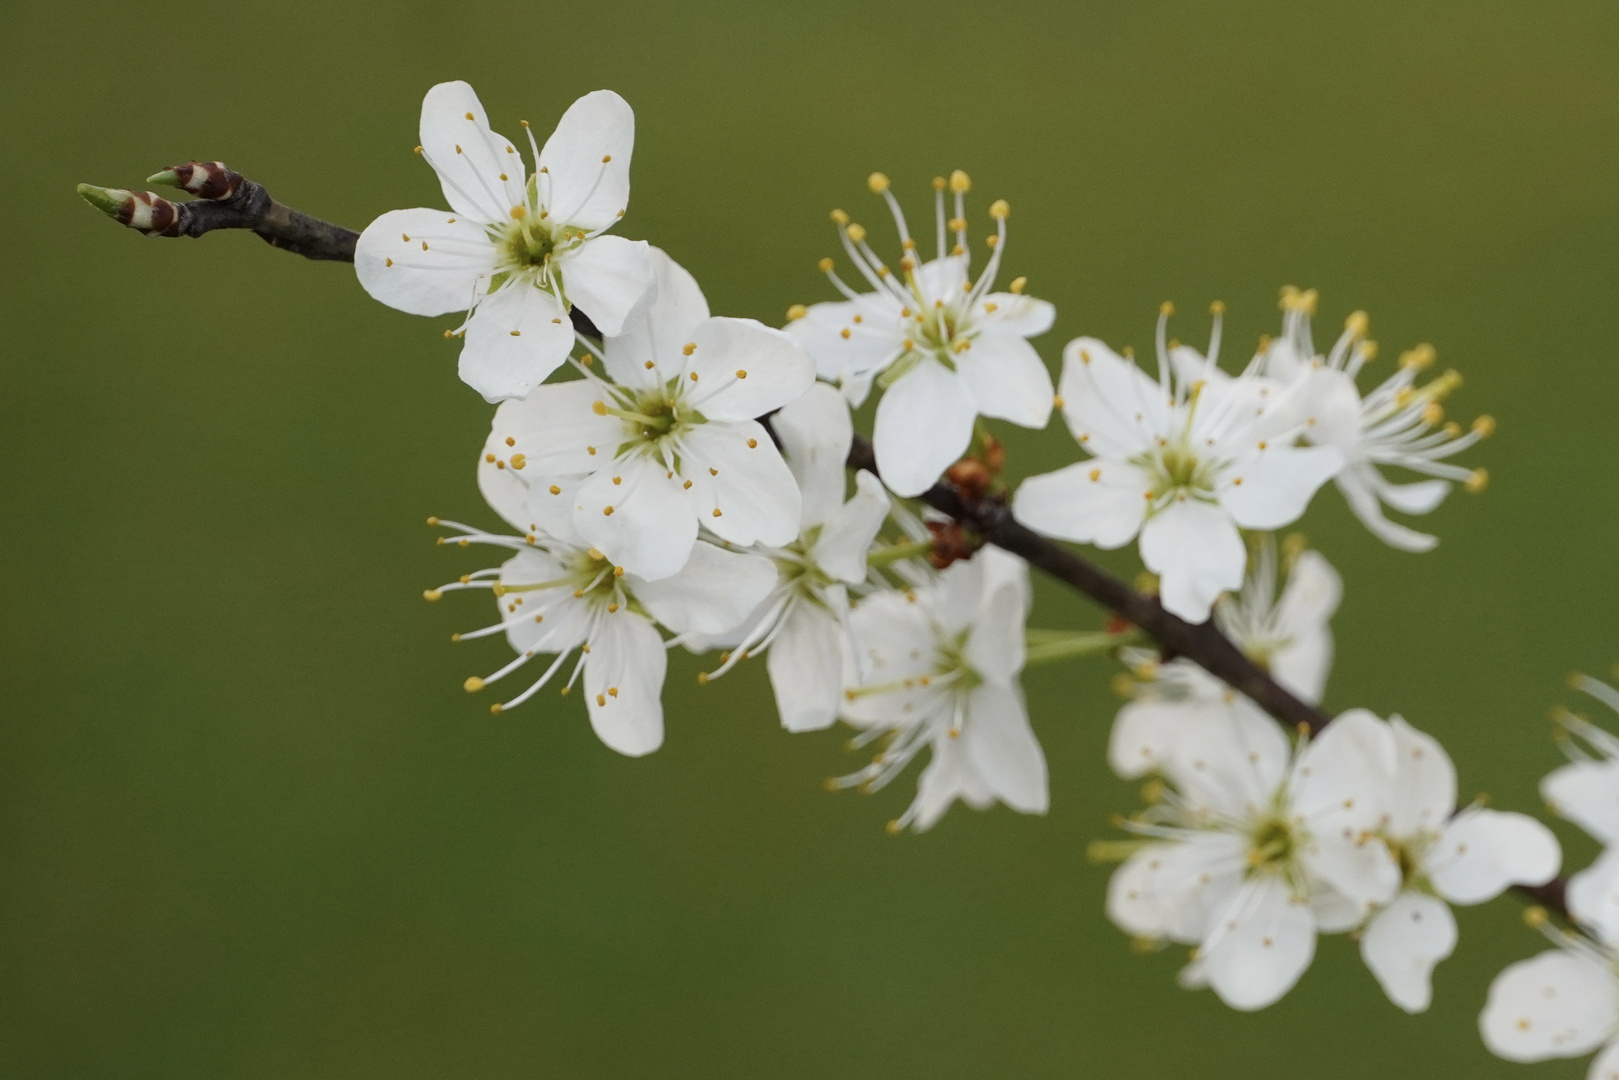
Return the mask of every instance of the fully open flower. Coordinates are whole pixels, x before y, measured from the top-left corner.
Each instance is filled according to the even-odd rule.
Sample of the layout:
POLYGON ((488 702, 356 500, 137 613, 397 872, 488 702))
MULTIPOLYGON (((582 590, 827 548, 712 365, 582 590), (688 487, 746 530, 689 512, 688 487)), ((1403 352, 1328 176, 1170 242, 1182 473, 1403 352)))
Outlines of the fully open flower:
POLYGON ((769 557, 778 567, 778 580, 717 670, 704 678, 720 676, 741 660, 768 650, 767 667, 783 728, 797 732, 822 729, 835 721, 842 698, 842 678, 848 652, 848 589, 866 584, 868 551, 891 505, 877 477, 863 470, 857 474, 855 495, 845 502, 847 457, 853 434, 847 404, 833 387, 819 382, 804 395, 777 412, 771 420, 803 497, 799 538, 781 547, 757 546, 752 551, 769 557))
POLYGON ((1370 920, 1360 940, 1361 956, 1392 1001, 1410 1013, 1426 1010, 1432 998, 1430 978, 1433 965, 1451 954, 1457 939, 1457 926, 1448 904, 1473 905, 1492 899, 1512 884, 1541 885, 1557 874, 1561 861, 1560 847, 1546 826, 1525 815, 1471 806, 1456 814, 1456 775, 1448 755, 1436 740, 1394 715, 1385 727, 1386 817, 1378 833, 1396 854, 1404 877, 1400 895, 1370 920))
POLYGON ((1181 978, 1189 986, 1209 985, 1232 1008, 1257 1009, 1275 1002, 1295 984, 1313 957, 1317 931, 1345 930, 1395 896, 1400 871, 1387 846, 1368 836, 1380 818, 1381 770, 1376 750, 1380 720, 1360 709, 1343 714, 1294 756, 1278 726, 1249 723, 1239 714, 1211 714, 1205 723, 1189 726, 1158 766, 1173 788, 1161 803, 1124 826, 1149 840, 1126 859, 1109 883, 1108 914, 1117 925, 1138 937, 1197 945, 1196 958, 1181 978))
POLYGON ((490 401, 524 397, 565 361, 576 340, 569 312, 576 303, 604 335, 617 334, 654 285, 647 243, 604 235, 627 207, 635 122, 629 106, 615 93, 601 89, 572 104, 542 150, 528 134, 536 170, 528 175, 521 155, 509 141, 491 130, 481 103, 465 81, 434 85, 423 102, 419 150, 438 175, 452 211, 424 208, 390 211, 369 225, 358 241, 354 262, 360 282, 373 297, 397 309, 422 316, 466 310, 460 377, 490 401))
POLYGON ((545 532, 576 535, 630 572, 650 581, 670 576, 684 567, 701 525, 723 540, 739 545, 786 545, 799 536, 801 501, 797 484, 766 429, 754 419, 799 398, 814 381, 813 363, 789 336, 749 319, 711 318, 697 282, 663 252, 653 249, 658 299, 627 322, 622 335, 605 339, 600 364, 580 365, 584 379, 544 385, 524 400, 504 403, 495 415, 496 456, 518 470, 529 486, 529 514, 545 532))
POLYGON ((491 707, 497 713, 521 705, 549 683, 577 650, 578 657, 563 689, 566 694, 582 676, 591 725, 605 744, 625 755, 640 756, 659 748, 664 735, 660 694, 666 669, 665 643, 656 629, 659 623, 676 633, 724 633, 739 624, 770 588, 776 574, 769 560, 700 542, 683 570, 671 578, 651 583, 624 572, 595 549, 549 537, 496 535, 451 522, 441 523, 460 532, 458 540, 512 549, 515 553, 499 567, 480 570, 427 593, 430 599, 457 589, 489 589, 496 597, 501 621, 455 638, 461 641, 503 633, 518 656, 488 676, 468 678, 465 689, 474 693, 526 667, 536 654, 553 654, 553 661, 518 694, 491 707))
POLYGON ((1290 391, 1250 370, 1233 379, 1218 372, 1219 312, 1207 357, 1180 348, 1173 363, 1164 333, 1170 308, 1166 304, 1158 324, 1158 381, 1096 339, 1076 339, 1065 348, 1060 401, 1069 429, 1092 459, 1026 480, 1015 495, 1014 512, 1028 527, 1055 537, 1116 549, 1139 536, 1142 560, 1161 577, 1161 600, 1168 610, 1192 623, 1206 620, 1219 593, 1241 587, 1247 558, 1238 528, 1273 530, 1297 520, 1318 488, 1338 471, 1343 457, 1336 448, 1293 445, 1308 422, 1290 391))
POLYGON ((886 176, 873 174, 869 185, 887 201, 903 247, 897 276, 866 243, 866 230, 841 211, 833 212, 846 253, 872 292, 860 293, 835 275, 831 258, 822 261, 822 268, 846 300, 793 308, 788 328, 814 356, 821 377, 838 383, 856 406, 863 401, 874 380, 886 390, 876 412, 873 443, 881 478, 896 493, 911 497, 924 491, 967 450, 978 415, 1008 420, 1026 427, 1043 428, 1049 417, 1053 396, 1050 375, 1027 339, 1049 330, 1055 315, 1051 304, 1022 295, 1024 278, 1013 280, 1009 292, 993 292, 1005 248, 1007 203, 997 200, 989 211, 998 224, 989 259, 976 281, 971 280, 964 201, 971 181, 958 169, 947 182, 954 195, 954 216, 946 219, 945 179, 936 179, 936 259, 924 263, 886 176))
POLYGON ((1327 356, 1315 352, 1310 326, 1317 302, 1316 291, 1287 288, 1282 291, 1283 334, 1261 348, 1262 371, 1285 382, 1302 382, 1312 419, 1304 435, 1310 443, 1338 448, 1346 463, 1335 479, 1352 511, 1374 534, 1392 546, 1411 551, 1427 551, 1437 544, 1436 538, 1387 519, 1382 506, 1411 515, 1427 514, 1439 506, 1455 481, 1474 491, 1482 490, 1488 478, 1482 470, 1461 468, 1447 461, 1494 431, 1491 417, 1478 417, 1467 432, 1444 419, 1443 399, 1462 382, 1453 370, 1418 387, 1417 376, 1432 363, 1435 353, 1431 345, 1422 345, 1403 354, 1397 371, 1362 398, 1356 380, 1363 366, 1376 355, 1375 343, 1365 339, 1368 321, 1364 312, 1353 313, 1327 356), (1385 466, 1399 467, 1433 478, 1405 484, 1391 483, 1380 471, 1385 466))
POLYGON ((920 777, 916 799, 890 829, 929 829, 958 797, 980 810, 998 800, 1023 813, 1045 813, 1049 803, 1046 763, 1029 723, 1018 677, 1024 662, 1024 628, 1029 602, 1027 567, 1019 558, 987 547, 969 561, 954 563, 931 585, 903 592, 881 592, 858 603, 852 615, 852 634, 861 651, 864 672, 846 688, 842 717, 863 731, 856 744, 884 740, 872 765, 828 784, 876 791, 898 775, 924 747, 931 750, 931 759, 920 777))

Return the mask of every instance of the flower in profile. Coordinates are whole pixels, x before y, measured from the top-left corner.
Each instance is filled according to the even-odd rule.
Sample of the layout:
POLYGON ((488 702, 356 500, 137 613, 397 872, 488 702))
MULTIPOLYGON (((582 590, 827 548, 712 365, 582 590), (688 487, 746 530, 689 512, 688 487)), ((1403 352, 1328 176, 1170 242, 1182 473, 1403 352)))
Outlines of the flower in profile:
POLYGON ((1049 804, 1046 762, 1029 723, 1018 679, 1025 659, 1024 628, 1030 598, 1026 563, 997 549, 984 548, 969 561, 952 564, 932 584, 900 592, 880 592, 861 601, 853 610, 851 633, 860 650, 859 665, 845 690, 842 717, 863 732, 854 740, 857 746, 878 742, 880 750, 870 765, 853 774, 827 782, 830 788, 857 786, 869 791, 880 789, 902 772, 924 747, 932 754, 919 779, 917 797, 889 830, 928 830, 957 798, 980 810, 998 800, 1019 812, 1044 814, 1049 804))
POLYGON ((552 654, 553 660, 517 694, 491 707, 496 714, 523 704, 551 681, 577 651, 578 657, 564 685, 564 694, 582 677, 591 726, 606 745, 627 756, 641 756, 660 747, 663 737, 661 694, 666 668, 666 645, 658 631, 659 623, 675 633, 724 633, 739 624, 770 589, 776 573, 768 559, 697 543, 683 571, 658 583, 641 580, 608 561, 600 551, 566 540, 537 535, 505 536, 446 521, 436 522, 459 532, 454 542, 491 545, 515 552, 501 566, 476 571, 426 594, 430 600, 455 589, 488 589, 496 598, 501 621, 454 637, 461 641, 503 633, 518 656, 489 675, 466 679, 465 689, 475 693, 525 668, 536 654, 552 654))
POLYGON ((1024 524, 1050 536, 1115 549, 1138 537, 1142 561, 1161 578, 1161 601, 1167 610, 1193 623, 1206 620, 1219 593, 1242 586, 1247 557, 1238 529, 1274 530, 1298 519, 1319 487, 1336 473, 1344 459, 1336 448, 1294 445, 1308 422, 1293 391, 1248 369, 1236 378, 1217 370, 1221 307, 1216 304, 1214 330, 1207 355, 1167 343, 1165 336, 1170 304, 1161 310, 1157 335, 1158 380, 1096 339, 1080 338, 1066 346, 1060 388, 1061 409, 1071 433, 1092 458, 1025 481, 1016 494, 1013 511, 1024 524))
MULTIPOLYGON (((1228 639, 1295 695, 1312 704, 1320 701, 1331 664, 1333 645, 1330 622, 1342 596, 1342 579, 1320 553, 1301 548, 1298 537, 1289 538, 1288 571, 1284 588, 1277 594, 1278 557, 1273 539, 1267 533, 1260 542, 1241 591, 1221 597, 1213 617, 1228 639)), ((1274 721, 1253 702, 1184 657, 1160 663, 1154 651, 1127 648, 1120 654, 1136 678, 1122 680, 1131 700, 1119 711, 1109 740, 1109 763, 1119 776, 1130 779, 1158 771, 1188 727, 1206 723, 1212 713, 1235 732, 1274 727, 1274 721)), ((1252 737, 1268 742, 1269 730, 1252 737)))
POLYGON ((754 419, 797 399, 814 383, 813 362, 787 334, 748 319, 710 317, 702 293, 690 275, 664 253, 653 248, 657 299, 629 320, 620 336, 605 339, 599 360, 577 366, 585 378, 541 386, 524 400, 504 402, 495 416, 496 457, 510 461, 529 486, 529 516, 545 533, 576 536, 640 578, 657 581, 684 567, 701 526, 723 541, 742 546, 789 544, 799 536, 801 497, 792 475, 764 426, 754 419))
POLYGON ((354 258, 361 285, 376 299, 405 312, 426 316, 466 310, 460 377, 491 402, 524 397, 565 361, 576 339, 569 313, 576 304, 603 334, 617 334, 654 285, 647 243, 602 234, 622 216, 627 204, 635 119, 627 102, 609 90, 594 91, 569 107, 542 150, 528 133, 536 170, 530 175, 517 148, 491 129, 480 101, 468 83, 456 81, 434 85, 423 100, 419 150, 438 175, 451 211, 424 208, 390 211, 362 232, 354 258))
POLYGON ((1432 999, 1430 974, 1435 964, 1451 954, 1457 939, 1457 928, 1449 904, 1471 905, 1489 901, 1513 884, 1540 885, 1554 877, 1562 864, 1559 845, 1546 826, 1526 815, 1471 806, 1456 814, 1456 774, 1451 760, 1436 740, 1393 715, 1386 726, 1386 816, 1378 834, 1397 856, 1403 875, 1402 892, 1368 921, 1360 940, 1361 955, 1393 1003, 1410 1013, 1425 1011, 1432 999))
POLYGON ((1488 482, 1485 471, 1453 465, 1447 460, 1492 433, 1496 422, 1489 416, 1478 417, 1467 431, 1444 419, 1443 399, 1462 383, 1454 370, 1419 386, 1418 375, 1433 363, 1436 351, 1426 343, 1402 354, 1398 370, 1362 398, 1356 380, 1363 366, 1377 355, 1375 343, 1366 339, 1368 321, 1364 312, 1353 312, 1331 350, 1324 357, 1315 352, 1310 323, 1317 304, 1317 292, 1289 287, 1282 290, 1283 329, 1280 337, 1261 346, 1261 371, 1284 382, 1303 382, 1312 419, 1304 435, 1312 444, 1336 447, 1346 463, 1334 480, 1354 513, 1380 540, 1407 551, 1429 551, 1438 539, 1387 519, 1383 506, 1411 516, 1429 513, 1445 499, 1454 481, 1477 493, 1488 482), (1401 485, 1389 481, 1380 470, 1391 465, 1431 478, 1401 485))
POLYGON ((1023 295, 1024 278, 1015 278, 1007 292, 993 292, 1005 250, 1009 204, 999 199, 989 209, 998 226, 987 262, 976 281, 971 279, 964 197, 972 184, 960 170, 934 181, 937 257, 924 263, 886 176, 873 173, 869 187, 885 199, 899 233, 902 251, 896 274, 866 242, 866 229, 840 210, 833 214, 846 253, 871 291, 861 293, 836 276, 831 258, 822 260, 822 269, 846 300, 792 308, 788 329, 814 357, 821 377, 839 384, 855 406, 863 402, 874 381, 885 390, 876 412, 872 441, 883 482, 902 497, 920 494, 966 451, 979 414, 1038 429, 1048 422, 1053 396, 1050 374, 1027 339, 1049 329, 1055 317, 1052 304, 1023 295), (947 218, 945 186, 954 194, 954 214, 947 218))
POLYGON ((1201 724, 1188 725, 1158 765, 1166 782, 1161 801, 1122 826, 1144 838, 1110 879, 1107 908, 1111 920, 1141 939, 1196 945, 1194 960, 1181 976, 1184 986, 1211 986, 1224 1003, 1242 1010, 1262 1009, 1285 995, 1312 961, 1317 933, 1346 930, 1395 896, 1400 880, 1399 868, 1386 845, 1368 838, 1380 818, 1381 762, 1376 755, 1378 718, 1362 710, 1346 712, 1294 754, 1278 726, 1248 723, 1241 715, 1212 713, 1201 724))
POLYGON ((835 388, 818 382, 806 394, 777 412, 771 420, 802 495, 802 517, 798 539, 778 547, 760 545, 750 550, 772 559, 778 570, 777 584, 739 635, 717 670, 702 677, 704 681, 723 674, 740 661, 767 651, 767 667, 783 728, 796 732, 824 729, 835 721, 842 698, 842 678, 848 647, 849 588, 864 586, 868 577, 867 554, 889 510, 890 500, 877 478, 863 469, 857 474, 855 494, 845 502, 846 461, 853 435, 848 406, 835 388))

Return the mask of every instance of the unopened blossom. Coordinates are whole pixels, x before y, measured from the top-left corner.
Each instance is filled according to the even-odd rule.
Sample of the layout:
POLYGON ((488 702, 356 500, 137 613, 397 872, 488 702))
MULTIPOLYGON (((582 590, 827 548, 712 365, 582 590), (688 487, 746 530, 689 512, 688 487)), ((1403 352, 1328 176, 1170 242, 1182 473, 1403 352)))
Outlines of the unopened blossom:
POLYGON ((969 561, 952 564, 930 585, 901 592, 880 592, 859 602, 851 616, 851 633, 861 651, 855 677, 847 686, 841 716, 862 731, 855 744, 879 743, 880 751, 870 766, 828 783, 832 787, 859 786, 868 791, 881 788, 902 772, 923 748, 932 753, 919 778, 917 798, 888 828, 928 830, 958 797, 977 810, 999 801, 1022 813, 1045 813, 1050 801, 1044 755, 1030 726, 1018 677, 1025 659, 1024 634, 1030 596, 1026 563, 994 548, 984 548, 969 561))
POLYGON ((1004 419, 1025 427, 1042 428, 1049 418, 1053 395, 1050 374, 1027 339, 1047 331, 1055 318, 1052 304, 1023 295, 1024 278, 1013 279, 1007 292, 994 291, 1006 244, 1008 204, 999 199, 989 209, 998 226, 988 260, 976 280, 972 279, 964 198, 971 185, 966 174, 958 170, 948 180, 935 179, 935 257, 925 263, 886 176, 873 173, 869 187, 885 199, 899 234, 901 249, 897 273, 868 245, 866 229, 840 210, 832 214, 845 250, 869 292, 847 284, 834 272, 832 259, 822 259, 822 269, 846 299, 792 309, 788 329, 814 357, 821 377, 840 385, 853 404, 860 405, 875 382, 884 389, 874 422, 873 443, 881 479, 895 492, 906 497, 920 494, 967 451, 977 416, 1004 419), (947 217, 945 186, 954 194, 953 216, 947 217))
POLYGON ((1316 354, 1310 325, 1317 303, 1316 291, 1287 288, 1282 295, 1284 318, 1282 335, 1261 347, 1262 372, 1287 383, 1303 383, 1311 419, 1304 436, 1310 443, 1338 448, 1346 463, 1334 480, 1354 513, 1377 537, 1402 550, 1425 551, 1437 545, 1437 538, 1387 519, 1383 507, 1408 515, 1428 514, 1442 502, 1455 482, 1476 493, 1488 482, 1484 470, 1463 468, 1447 460, 1494 432, 1494 419, 1479 416, 1467 431, 1444 419, 1443 399, 1462 382, 1454 370, 1418 386, 1417 378, 1435 359, 1434 347, 1424 344, 1403 354, 1396 371, 1363 397, 1356 381, 1365 364, 1376 357, 1376 344, 1366 339, 1368 321, 1364 312, 1354 312, 1328 354, 1316 354), (1381 470, 1392 465, 1430 478, 1409 483, 1392 483, 1381 470))
POLYGON ((603 334, 616 335, 654 286, 648 244, 603 234, 622 216, 627 205, 635 117, 625 100, 609 90, 594 91, 571 105, 542 149, 528 133, 536 170, 528 174, 521 154, 506 138, 492 131, 477 95, 465 81, 434 85, 423 102, 419 150, 439 177, 450 211, 426 208, 390 211, 369 225, 358 241, 354 263, 362 287, 384 304, 415 315, 468 312, 459 332, 465 337, 459 363, 461 378, 491 402, 526 396, 565 361, 576 339, 569 313, 576 304, 603 334))
MULTIPOLYGON (((1268 534, 1261 542, 1241 591, 1223 596, 1215 609, 1215 620, 1230 641, 1269 672, 1276 681, 1308 703, 1319 703, 1331 664, 1333 641, 1329 623, 1341 598, 1342 580, 1323 556, 1312 550, 1299 550, 1290 558, 1285 587, 1277 594, 1277 551, 1268 534)), ((1136 677, 1127 681, 1131 701, 1118 712, 1109 742, 1109 763, 1122 778, 1133 778, 1157 771, 1188 725, 1203 724, 1211 714, 1220 714, 1232 730, 1274 727, 1274 721, 1250 700, 1184 657, 1160 664, 1154 651, 1127 648, 1121 655, 1136 677)))
POLYGON ((529 514, 546 533, 574 535, 646 581, 666 578, 683 568, 702 527, 720 539, 738 545, 787 545, 800 536, 801 497, 794 478, 758 417, 799 398, 814 382, 813 362, 788 335, 749 319, 709 317, 706 301, 692 276, 655 248, 658 298, 628 321, 621 336, 606 338, 599 358, 578 367, 584 378, 541 386, 524 400, 504 402, 495 417, 496 458, 518 471, 529 488, 529 514))
MULTIPOLYGON (((666 645, 657 628, 660 624, 675 633, 724 633, 742 622, 775 581, 775 569, 768 559, 699 542, 680 574, 652 583, 627 573, 594 548, 544 535, 502 536, 450 522, 439 523, 459 531, 458 541, 508 548, 515 553, 500 566, 481 570, 427 593, 429 600, 458 589, 489 589, 497 600, 500 622, 455 637, 460 641, 503 633, 518 656, 491 674, 467 678, 464 688, 476 693, 526 668, 537 654, 551 654, 550 664, 515 695, 491 707, 497 713, 521 705, 554 679, 577 653, 563 690, 565 694, 582 678, 590 724, 607 747, 633 757, 658 749, 663 739, 661 692, 666 669, 666 645)), ((494 501, 497 511, 513 509, 509 500, 494 501)))
MULTIPOLYGON (((1601 843, 1610 845, 1619 840, 1619 738, 1567 710, 1558 710, 1554 717, 1570 737, 1561 742, 1571 762, 1545 777, 1540 786, 1541 794, 1554 812, 1578 825, 1601 843)), ((1576 675, 1569 680, 1572 686, 1591 695, 1612 709, 1619 710, 1619 691, 1588 676, 1576 675)))
POLYGON ((1385 817, 1377 834, 1395 853, 1403 873, 1402 892, 1366 924, 1359 944, 1362 957, 1391 1000, 1409 1013, 1421 1012, 1431 1003, 1431 968, 1453 952, 1458 930, 1449 904, 1472 905, 1491 900, 1512 884, 1541 885, 1555 876, 1561 865, 1560 847, 1546 826, 1526 815, 1472 806, 1456 812, 1456 774, 1450 759, 1439 743, 1394 715, 1384 727, 1386 772, 1385 817))
POLYGON ((1571 878, 1566 895, 1570 916, 1585 932, 1559 931, 1547 924, 1542 911, 1530 913, 1557 948, 1509 966, 1493 980, 1478 1024, 1485 1044, 1492 1053, 1512 1061, 1526 1062, 1578 1057, 1598 1051, 1587 1072, 1588 1080, 1619 1080, 1619 902, 1619 860, 1611 849, 1596 864, 1571 878))
POLYGON ((848 651, 849 589, 867 583, 867 554, 890 509, 890 500, 877 478, 863 469, 856 475, 855 492, 846 502, 846 461, 853 434, 848 407, 838 390, 819 382, 804 395, 775 413, 771 421, 802 495, 802 511, 799 538, 781 547, 757 546, 751 550, 774 561, 779 581, 740 634, 720 667, 703 680, 722 674, 741 660, 764 653, 782 727, 795 732, 823 729, 835 721, 842 699, 842 678, 848 651))
POLYGON ((1211 714, 1206 723, 1189 726, 1158 767, 1170 786, 1163 801, 1124 826, 1146 839, 1114 874, 1109 887, 1107 913, 1118 926, 1139 938, 1196 945, 1195 959, 1181 975, 1184 986, 1211 986, 1225 1004, 1248 1011, 1274 1003, 1295 984, 1313 958, 1317 933, 1346 930, 1397 894, 1400 870, 1386 845, 1368 837, 1380 818, 1381 764, 1376 755, 1378 718, 1360 709, 1345 713, 1294 754, 1280 728, 1248 723, 1239 715, 1211 714))
POLYGON ((1166 304, 1158 322, 1158 380, 1096 339, 1078 338, 1065 348, 1059 401, 1070 432, 1091 458, 1023 482, 1015 496, 1014 513, 1024 524, 1047 535, 1113 549, 1137 539, 1144 564, 1160 576, 1160 600, 1169 611, 1193 623, 1206 620, 1219 593, 1241 587, 1247 556, 1238 528, 1272 530, 1297 520, 1318 488, 1335 474, 1343 461, 1337 448, 1294 445, 1308 422, 1292 390, 1249 369, 1236 378, 1218 372, 1219 307, 1207 356, 1179 347, 1174 363, 1164 334, 1170 307, 1166 304))

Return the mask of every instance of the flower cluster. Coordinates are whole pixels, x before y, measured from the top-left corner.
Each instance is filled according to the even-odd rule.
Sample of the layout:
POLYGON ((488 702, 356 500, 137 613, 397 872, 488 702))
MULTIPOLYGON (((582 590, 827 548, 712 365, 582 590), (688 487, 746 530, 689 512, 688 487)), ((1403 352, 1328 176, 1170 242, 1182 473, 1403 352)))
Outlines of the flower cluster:
MULTIPOLYGON (((1041 815, 1050 803, 1047 767, 1019 682, 1026 665, 1107 651, 1128 665, 1107 756, 1121 778, 1147 778, 1147 808, 1120 823, 1130 838, 1093 844, 1092 856, 1120 861, 1107 892, 1108 916, 1146 947, 1192 946, 1181 980, 1244 1010, 1271 1005, 1303 976, 1321 934, 1351 934, 1387 997, 1410 1013, 1429 1007, 1432 969, 1457 945, 1452 908, 1553 879, 1562 853, 1543 824, 1477 803, 1458 809, 1456 771, 1439 742, 1400 719, 1353 708, 1315 731, 1281 728, 1258 704, 1187 657, 1155 652, 1119 618, 1099 632, 1031 630, 1028 564, 909 500, 978 507, 1050 538, 1114 550, 1135 541, 1162 610, 1241 652, 1278 692, 1315 707, 1326 689, 1342 580, 1322 554, 1271 534, 1297 521, 1330 480, 1373 535, 1402 550, 1428 551, 1437 541, 1385 516, 1432 512, 1456 483, 1481 491, 1487 475, 1450 462, 1494 429, 1487 416, 1465 430, 1445 420, 1443 399, 1461 383, 1454 371, 1421 383, 1433 347, 1410 349, 1390 376, 1363 394, 1358 378, 1378 352, 1358 311, 1324 355, 1313 343, 1314 291, 1282 290, 1283 327, 1234 374, 1219 367, 1223 305, 1202 351, 1169 339, 1170 304, 1159 309, 1152 373, 1092 336, 1067 342, 1057 385, 1030 341, 1054 327, 1057 310, 1016 277, 999 290, 1011 207, 994 200, 984 263, 969 254, 966 173, 933 180, 932 257, 926 259, 886 175, 868 178, 897 230, 898 258, 886 260, 845 210, 831 213, 852 278, 820 262, 839 299, 789 308, 785 327, 711 313, 699 283, 663 250, 607 233, 626 212, 635 121, 627 103, 605 89, 574 102, 542 149, 528 134, 532 163, 492 128, 469 85, 446 82, 425 97, 419 151, 436 172, 451 210, 403 209, 382 215, 359 238, 356 273, 372 296, 408 313, 462 313, 460 376, 497 408, 476 470, 481 493, 513 533, 445 521, 451 543, 502 548, 505 560, 426 593, 486 589, 496 600, 498 620, 457 639, 504 635, 516 656, 465 689, 517 685, 491 711, 514 709, 550 685, 581 686, 590 723, 607 747, 637 757, 661 746, 667 652, 719 653, 699 684, 763 654, 781 725, 796 733, 847 723, 872 762, 825 785, 878 791, 928 751, 913 800, 888 828, 928 830, 955 801, 1041 815), (1007 488, 988 420, 1044 429, 1055 407, 1082 453, 1073 463, 1007 488), (851 414, 876 393, 871 472, 845 468, 856 442, 851 414)), ((1574 880, 1569 901, 1583 933, 1499 978, 1482 1023, 1492 1049, 1519 1059, 1588 1052, 1619 1026, 1619 847, 1574 880)), ((1619 836, 1619 739, 1567 717, 1577 761, 1547 779, 1547 799, 1607 843, 1619 836)), ((1619 706, 1619 694, 1593 683, 1585 688, 1619 706)))

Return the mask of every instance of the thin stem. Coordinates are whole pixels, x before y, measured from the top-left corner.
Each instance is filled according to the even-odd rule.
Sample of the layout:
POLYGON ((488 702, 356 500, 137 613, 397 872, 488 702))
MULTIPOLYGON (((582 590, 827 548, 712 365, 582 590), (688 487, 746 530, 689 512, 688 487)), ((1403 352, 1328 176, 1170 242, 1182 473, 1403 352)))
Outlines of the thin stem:
POLYGON ((867 566, 882 567, 905 559, 926 556, 934 550, 935 546, 933 539, 908 541, 870 551, 867 556, 867 566))
POLYGON ((1092 655, 1107 652, 1119 646, 1133 644, 1143 639, 1139 631, 1132 629, 1120 634, 1101 632, 1075 632, 1058 639, 1048 639, 1038 643, 1030 642, 1025 652, 1025 668, 1055 661, 1092 655))

